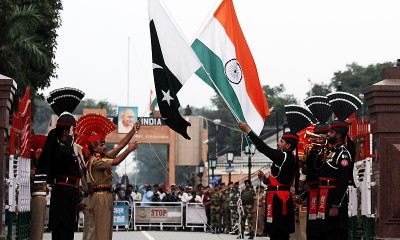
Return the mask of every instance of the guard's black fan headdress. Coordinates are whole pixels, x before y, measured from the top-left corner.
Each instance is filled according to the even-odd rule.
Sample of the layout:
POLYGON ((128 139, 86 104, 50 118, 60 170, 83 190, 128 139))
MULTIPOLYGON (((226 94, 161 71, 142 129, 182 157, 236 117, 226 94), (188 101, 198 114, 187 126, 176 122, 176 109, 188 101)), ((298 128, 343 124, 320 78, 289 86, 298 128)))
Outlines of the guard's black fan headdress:
POLYGON ((332 107, 333 112, 337 119, 330 125, 330 129, 340 132, 344 133, 348 133, 349 124, 345 120, 352 115, 362 104, 361 100, 352 94, 346 92, 342 92, 338 91, 340 92, 336 92, 328 94, 327 97, 332 107))
POLYGON ((329 130, 329 126, 327 122, 332 115, 332 109, 328 99, 326 96, 311 96, 304 100, 305 103, 313 115, 317 120, 318 122, 313 129, 314 133, 321 134, 321 133, 326 134, 329 130))
POLYGON ((299 140, 297 133, 302 130, 306 128, 317 121, 310 111, 307 109, 298 105, 285 105, 285 111, 287 120, 290 130, 290 132, 285 132, 282 136, 282 137, 285 141, 293 144, 297 144, 299 140))
POLYGON ((75 118, 71 114, 75 109, 83 98, 85 94, 81 90, 73 88, 66 87, 59 89, 53 90, 46 99, 50 106, 53 110, 59 117, 57 121, 57 126, 75 126, 76 122, 75 118))
POLYGON ((84 96, 85 94, 81 90, 74 88, 64 87, 66 88, 62 88, 54 90, 50 93, 46 100, 49 104, 55 113, 59 116, 64 112, 67 112, 72 113, 78 105, 84 96))

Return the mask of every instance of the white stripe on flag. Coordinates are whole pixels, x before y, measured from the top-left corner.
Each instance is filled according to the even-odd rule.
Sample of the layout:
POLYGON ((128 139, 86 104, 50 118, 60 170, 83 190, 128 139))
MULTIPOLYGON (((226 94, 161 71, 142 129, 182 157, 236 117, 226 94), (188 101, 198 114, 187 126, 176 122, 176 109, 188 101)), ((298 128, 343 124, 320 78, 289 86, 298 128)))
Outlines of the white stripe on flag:
MULTIPOLYGON (((236 59, 236 49, 234 45, 226 34, 224 27, 220 23, 216 18, 211 19, 208 27, 204 29, 204 30, 198 38, 201 42, 205 45, 215 54, 221 59, 223 65, 230 60, 234 58, 236 59), (216 38, 219 41, 215 41, 216 38)), ((264 123, 264 119, 261 117, 251 101, 246 90, 245 83, 245 76, 243 76, 243 79, 240 84, 230 84, 232 87, 238 99, 242 109, 245 120, 255 133, 259 134, 262 131, 264 123)), ((218 81, 217 79, 213 79, 213 81, 218 81)))

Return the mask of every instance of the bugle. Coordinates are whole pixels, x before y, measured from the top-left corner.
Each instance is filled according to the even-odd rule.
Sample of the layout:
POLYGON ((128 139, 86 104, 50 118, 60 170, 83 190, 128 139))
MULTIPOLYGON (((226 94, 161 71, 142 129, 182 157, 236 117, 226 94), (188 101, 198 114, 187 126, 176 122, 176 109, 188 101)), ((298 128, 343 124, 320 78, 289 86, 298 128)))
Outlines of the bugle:
POLYGON ((306 131, 304 135, 304 138, 319 138, 326 139, 326 137, 322 135, 313 133, 309 131, 306 131))

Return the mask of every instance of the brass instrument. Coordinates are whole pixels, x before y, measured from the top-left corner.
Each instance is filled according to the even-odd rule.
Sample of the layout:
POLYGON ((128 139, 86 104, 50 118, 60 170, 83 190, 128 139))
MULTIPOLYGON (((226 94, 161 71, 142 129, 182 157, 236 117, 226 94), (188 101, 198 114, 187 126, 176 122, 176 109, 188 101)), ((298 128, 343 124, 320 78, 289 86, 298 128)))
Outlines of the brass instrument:
POLYGON ((306 131, 304 135, 304 138, 308 138, 315 139, 320 138, 318 139, 323 139, 326 141, 323 143, 318 143, 312 142, 311 145, 323 147, 325 147, 328 141, 327 137, 320 134, 316 134, 309 131, 306 131))
POLYGON ((309 131, 306 131, 304 135, 304 138, 327 138, 323 136, 322 135, 313 133, 309 131))

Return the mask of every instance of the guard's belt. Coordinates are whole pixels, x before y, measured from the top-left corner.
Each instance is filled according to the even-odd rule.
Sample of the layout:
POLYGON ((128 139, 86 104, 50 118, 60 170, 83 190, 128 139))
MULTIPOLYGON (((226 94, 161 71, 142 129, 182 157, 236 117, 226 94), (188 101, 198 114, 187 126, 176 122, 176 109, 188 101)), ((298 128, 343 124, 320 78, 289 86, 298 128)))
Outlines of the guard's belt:
POLYGON ((306 182, 307 186, 308 186, 308 190, 312 190, 319 189, 319 183, 318 181, 314 181, 312 182, 306 182))
POLYGON ((111 193, 112 191, 112 187, 110 186, 94 186, 93 189, 94 193, 103 192, 107 192, 111 193))
POLYGON ((76 177, 70 176, 63 176, 59 177, 56 177, 56 184, 69 186, 77 188, 79 187, 79 181, 80 179, 76 177))
POLYGON ((337 181, 335 180, 320 180, 319 183, 320 187, 336 187, 336 185, 337 181))
POLYGON ((47 192, 36 191, 38 192, 33 192, 31 193, 32 197, 37 196, 46 196, 47 194, 47 192))
POLYGON ((268 186, 267 189, 267 191, 289 191, 290 189, 290 187, 288 186, 268 186))
POLYGON ((34 183, 46 183, 47 178, 47 174, 35 174, 34 179, 34 183))

